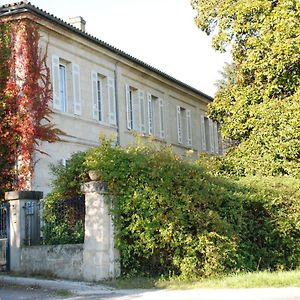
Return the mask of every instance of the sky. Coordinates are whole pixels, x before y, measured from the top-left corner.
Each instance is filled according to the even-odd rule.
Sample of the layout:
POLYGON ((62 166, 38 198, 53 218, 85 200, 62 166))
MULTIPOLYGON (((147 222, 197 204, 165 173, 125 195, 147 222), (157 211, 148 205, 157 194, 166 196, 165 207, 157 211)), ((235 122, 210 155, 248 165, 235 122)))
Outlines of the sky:
MULTIPOLYGON (((192 8, 189 0, 31 0, 32 4, 66 21, 69 17, 82 16, 86 21, 86 31, 96 37, 173 77, 213 97, 216 90, 215 83, 219 78, 225 61, 230 62, 230 53, 222 54, 215 51, 211 46, 211 38, 197 28, 194 21, 196 13, 192 8)), ((11 3, 11 0, 0 0, 0 5, 11 3)))

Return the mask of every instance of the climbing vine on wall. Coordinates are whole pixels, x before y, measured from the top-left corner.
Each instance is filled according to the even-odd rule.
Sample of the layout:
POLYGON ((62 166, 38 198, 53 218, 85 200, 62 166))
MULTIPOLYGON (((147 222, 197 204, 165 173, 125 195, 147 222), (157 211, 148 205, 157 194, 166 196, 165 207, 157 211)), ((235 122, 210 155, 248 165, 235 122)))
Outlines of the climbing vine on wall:
POLYGON ((33 21, 25 20, 18 20, 20 21, 0 22, 0 167, 1 171, 0 176, 0 194, 9 189, 26 189, 30 187, 30 180, 33 170, 33 155, 35 151, 39 151, 38 146, 39 141, 43 141, 54 142, 57 138, 57 131, 50 122, 49 118, 51 111, 49 104, 52 99, 52 94, 50 78, 50 72, 46 62, 47 52, 42 52, 39 46, 40 37, 37 25, 33 21))

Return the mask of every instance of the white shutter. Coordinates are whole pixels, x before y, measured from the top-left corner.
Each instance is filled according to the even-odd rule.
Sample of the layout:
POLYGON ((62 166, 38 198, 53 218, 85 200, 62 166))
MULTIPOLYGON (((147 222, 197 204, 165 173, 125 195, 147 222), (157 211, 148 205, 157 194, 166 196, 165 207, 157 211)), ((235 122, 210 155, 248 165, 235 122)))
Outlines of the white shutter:
POLYGON ((153 112, 152 97, 150 93, 148 93, 147 96, 148 115, 148 133, 153 135, 153 130, 154 132, 153 128, 154 124, 153 123, 153 112))
POLYGON ((214 153, 215 149, 214 151, 214 137, 213 122, 211 119, 208 119, 209 128, 209 132, 210 148, 210 152, 213 153, 214 153))
POLYGON ((98 94, 98 90, 97 77, 97 73, 95 72, 91 72, 92 91, 92 111, 93 119, 97 120, 101 119, 99 117, 99 111, 98 94))
POLYGON ((73 82, 73 96, 74 110, 74 114, 81 115, 81 102, 80 83, 80 70, 79 65, 75 64, 72 64, 73 82))
POLYGON ((109 124, 112 125, 116 125, 116 108, 115 89, 115 82, 113 77, 108 77, 107 82, 108 86, 108 90, 109 108, 109 124))
POLYGON ((144 92, 145 91, 139 90, 139 104, 140 112, 139 110, 140 120, 140 131, 144 133, 145 133, 145 101, 144 92))
POLYGON ((164 104, 163 99, 159 98, 159 112, 160 128, 160 138, 164 139, 165 137, 165 125, 164 108, 164 104))
POLYGON ((127 127, 128 129, 132 129, 132 105, 130 97, 130 89, 129 85, 125 85, 125 92, 126 106, 127 122, 127 127))
POLYGON ((59 95, 59 57, 54 55, 52 57, 52 78, 53 96, 53 108, 59 110, 61 110, 62 103, 59 95))
POLYGON ((203 113, 200 113, 200 131, 201 145, 201 149, 202 151, 206 151, 207 149, 206 145, 206 141, 205 124, 205 118, 203 113))
POLYGON ((214 135, 214 150, 217 155, 219 152, 219 148, 218 133, 218 127, 217 122, 215 122, 213 123, 214 135))
POLYGON ((186 114, 187 126, 187 146, 192 146, 192 127, 191 112, 190 110, 186 110, 186 114))
POLYGON ((182 144, 182 128, 181 111, 181 107, 179 106, 177 106, 177 139, 179 144, 182 144))

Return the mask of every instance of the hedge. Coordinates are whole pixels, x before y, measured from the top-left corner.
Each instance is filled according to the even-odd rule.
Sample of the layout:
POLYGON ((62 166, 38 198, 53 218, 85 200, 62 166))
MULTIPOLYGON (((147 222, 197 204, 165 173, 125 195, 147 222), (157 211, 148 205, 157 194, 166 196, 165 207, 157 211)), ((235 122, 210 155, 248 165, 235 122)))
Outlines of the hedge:
MULTIPOLYGON (((116 244, 121 254, 122 273, 127 276, 144 275, 156 276, 161 275, 195 278, 239 271, 293 269, 299 267, 300 257, 300 191, 299 193, 300 181, 292 178, 278 177, 263 178, 259 177, 250 177, 235 179, 214 175, 203 163, 184 160, 173 154, 170 146, 158 146, 154 143, 146 145, 141 144, 124 149, 118 146, 114 147, 110 140, 102 140, 102 145, 89 151, 85 155, 84 172, 90 169, 96 170, 107 184, 112 195, 114 222, 117 234, 116 244)), ((64 182, 57 178, 55 182, 64 182)), ((82 179, 85 175, 77 176, 82 179)))

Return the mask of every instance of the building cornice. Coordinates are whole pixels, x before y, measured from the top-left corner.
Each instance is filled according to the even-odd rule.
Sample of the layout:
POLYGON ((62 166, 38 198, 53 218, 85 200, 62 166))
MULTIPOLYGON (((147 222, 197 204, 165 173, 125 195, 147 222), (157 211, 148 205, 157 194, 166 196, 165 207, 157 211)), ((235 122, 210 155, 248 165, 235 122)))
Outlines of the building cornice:
POLYGON ((30 13, 34 15, 47 20, 54 24, 72 32, 92 42, 98 46, 102 47, 123 58, 131 62, 136 64, 141 67, 146 69, 174 83, 195 94, 204 98, 209 102, 213 101, 212 97, 189 85, 169 75, 134 57, 117 48, 116 48, 105 42, 71 25, 59 18, 33 5, 29 2, 21 1, 23 2, 14 3, 0 6, 0 18, 7 17, 11 17, 26 13, 30 13))

